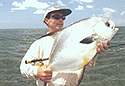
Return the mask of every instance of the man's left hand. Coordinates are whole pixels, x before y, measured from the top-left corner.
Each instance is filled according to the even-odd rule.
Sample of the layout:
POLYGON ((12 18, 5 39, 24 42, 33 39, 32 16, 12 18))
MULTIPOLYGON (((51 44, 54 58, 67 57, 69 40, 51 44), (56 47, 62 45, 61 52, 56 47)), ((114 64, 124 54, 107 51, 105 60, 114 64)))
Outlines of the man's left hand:
POLYGON ((97 45, 97 50, 96 48, 97 52, 97 53, 101 53, 105 51, 107 48, 108 50, 108 48, 110 44, 109 40, 102 40, 104 41, 100 41, 97 45))

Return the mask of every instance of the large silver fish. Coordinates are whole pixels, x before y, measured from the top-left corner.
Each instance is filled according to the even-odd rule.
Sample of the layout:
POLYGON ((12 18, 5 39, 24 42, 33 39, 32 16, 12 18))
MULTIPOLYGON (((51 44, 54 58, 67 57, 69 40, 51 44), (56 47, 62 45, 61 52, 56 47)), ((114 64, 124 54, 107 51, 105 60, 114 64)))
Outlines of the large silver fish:
MULTIPOLYGON (((97 43, 103 40, 111 40, 115 35, 119 29, 117 28, 115 28, 115 24, 109 19, 106 19, 102 17, 93 17, 85 19, 84 19, 75 23, 71 25, 59 32, 59 35, 57 32, 57 38, 56 38, 50 54, 49 63, 49 65, 42 65, 42 68, 47 68, 52 69, 53 73, 53 77, 51 82, 47 84, 46 82, 44 85, 45 86, 60 86, 59 84, 61 83, 61 86, 63 85, 64 86, 76 86, 76 81, 77 80, 73 81, 66 80, 66 77, 69 78, 66 75, 65 78, 59 77, 62 76, 64 77, 60 72, 63 71, 68 72, 69 77, 72 73, 69 72, 85 69, 85 66, 95 57, 97 53, 96 49, 97 47, 97 43), (69 83, 70 82, 74 85, 69 85, 69 83), (58 72, 59 74, 56 73, 58 72)), ((26 63, 26 64, 34 62, 33 63, 40 61, 48 60, 48 58, 46 59, 38 59, 29 61, 25 61, 26 63)), ((52 33, 48 34, 43 36, 42 37, 54 34, 52 33)), ((84 72, 83 73, 84 75, 84 72)))
POLYGON ((104 21, 103 17, 91 17, 93 18, 84 19, 73 24, 69 26, 60 32, 60 33, 55 41, 50 57, 49 64, 49 68, 50 66, 53 71, 59 71, 64 70, 62 71, 68 70, 72 71, 80 69, 84 67, 90 60, 94 58, 94 57, 97 53, 96 49, 97 47, 97 43, 102 40, 109 39, 107 40, 111 40, 116 33, 117 33, 118 29, 119 28, 115 28, 115 24, 110 20, 108 20, 104 21))

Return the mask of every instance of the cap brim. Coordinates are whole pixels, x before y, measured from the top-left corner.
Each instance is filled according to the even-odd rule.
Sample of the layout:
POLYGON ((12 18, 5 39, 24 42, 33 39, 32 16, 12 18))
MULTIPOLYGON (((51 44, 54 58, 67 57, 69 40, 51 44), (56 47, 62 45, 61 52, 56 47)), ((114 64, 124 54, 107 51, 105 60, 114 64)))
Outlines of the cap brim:
POLYGON ((55 10, 50 12, 49 14, 56 12, 58 12, 64 15, 65 16, 69 15, 69 13, 70 15, 72 11, 69 9, 61 9, 59 10, 55 10))

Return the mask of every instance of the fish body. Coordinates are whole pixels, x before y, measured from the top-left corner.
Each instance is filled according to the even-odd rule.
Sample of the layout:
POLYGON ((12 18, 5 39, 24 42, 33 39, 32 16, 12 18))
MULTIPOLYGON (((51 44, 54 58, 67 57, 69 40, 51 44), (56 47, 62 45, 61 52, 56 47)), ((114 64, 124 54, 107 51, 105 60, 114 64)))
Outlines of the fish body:
POLYGON ((53 71, 61 71, 69 70, 71 71, 78 70, 84 67, 90 60, 94 58, 97 53, 96 48, 97 48, 97 44, 99 41, 107 39, 107 40, 111 40, 117 32, 118 30, 118 28, 115 28, 115 25, 111 20, 105 21, 100 17, 93 17, 86 19, 75 23, 63 29, 60 33, 56 39, 50 56, 49 65, 53 71))

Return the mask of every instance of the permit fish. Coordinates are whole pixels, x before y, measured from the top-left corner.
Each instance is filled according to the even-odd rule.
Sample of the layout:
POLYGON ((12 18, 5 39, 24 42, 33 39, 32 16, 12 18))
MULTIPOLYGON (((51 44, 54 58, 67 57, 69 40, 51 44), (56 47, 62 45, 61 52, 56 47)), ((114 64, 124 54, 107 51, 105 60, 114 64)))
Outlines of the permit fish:
POLYGON ((90 18, 84 19, 77 22, 63 29, 59 34, 56 39, 51 52, 49 60, 49 67, 54 71, 64 71, 68 70, 73 71, 83 68, 86 64, 88 64, 90 60, 91 60, 95 57, 97 53, 96 49, 97 47, 97 43, 100 41, 107 39, 107 40, 111 40, 115 35, 119 29, 120 28, 116 28, 115 25, 112 20, 103 21, 105 20, 101 17, 92 17, 90 18))
MULTIPOLYGON (((105 20, 103 17, 89 17, 91 18, 83 19, 81 20, 72 24, 67 27, 62 29, 59 33, 56 38, 53 45, 49 58, 45 59, 36 59, 29 61, 25 61, 26 64, 30 63, 34 63, 38 61, 50 60, 48 65, 41 64, 43 65, 41 67, 45 66, 45 68, 49 68, 50 69, 54 72, 58 72, 59 74, 58 75, 54 74, 50 83, 44 83, 44 86, 59 86, 59 84, 67 86, 69 86, 68 82, 66 85, 66 81, 67 82, 64 78, 61 78, 59 77, 63 75, 59 72, 64 71, 69 73, 68 75, 70 75, 69 70, 70 71, 76 71, 80 69, 85 69, 85 67, 97 54, 97 50, 96 52, 97 47, 97 43, 103 40, 107 40, 111 41, 114 36, 115 36, 119 29, 120 28, 116 28, 114 22, 110 19, 105 20)), ((43 36, 41 37, 43 37, 55 34, 54 33, 50 33, 43 36)), ((71 86, 77 86, 74 84, 76 84, 74 80, 73 83, 71 86)), ((82 74, 84 74, 84 70, 83 72, 82 74)))

